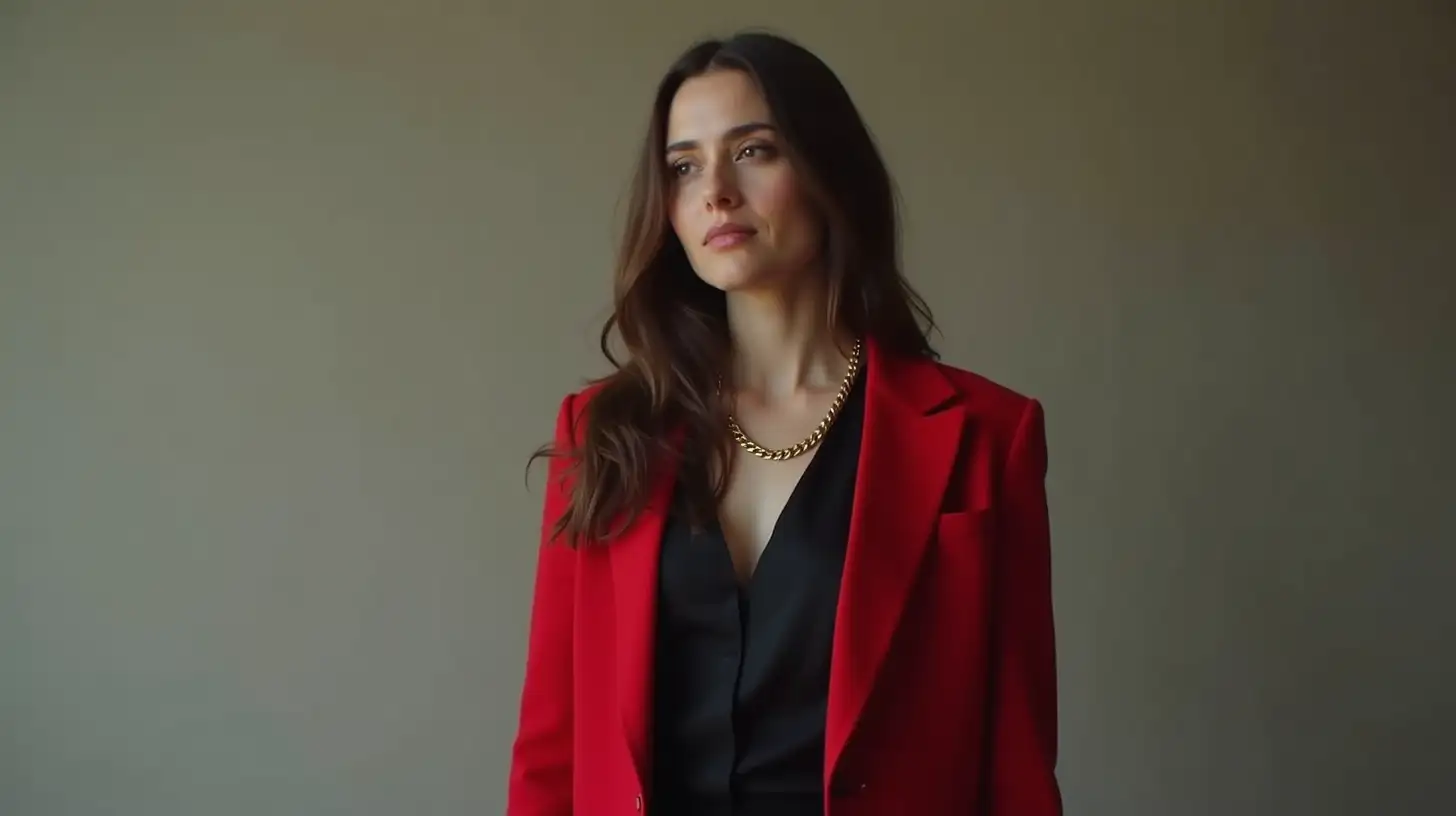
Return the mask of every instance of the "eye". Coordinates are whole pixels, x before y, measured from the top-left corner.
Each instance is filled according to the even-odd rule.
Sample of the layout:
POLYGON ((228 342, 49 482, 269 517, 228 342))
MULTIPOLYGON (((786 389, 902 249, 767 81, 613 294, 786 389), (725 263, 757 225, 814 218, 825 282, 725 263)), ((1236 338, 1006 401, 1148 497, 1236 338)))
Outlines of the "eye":
POLYGON ((752 143, 741 148, 738 154, 738 158, 743 159, 752 159, 756 158, 765 159, 770 158, 775 154, 775 150, 773 146, 765 143, 752 143))
POLYGON ((691 163, 686 160, 680 160, 670 163, 669 169, 672 177, 682 177, 687 175, 692 169, 691 163))

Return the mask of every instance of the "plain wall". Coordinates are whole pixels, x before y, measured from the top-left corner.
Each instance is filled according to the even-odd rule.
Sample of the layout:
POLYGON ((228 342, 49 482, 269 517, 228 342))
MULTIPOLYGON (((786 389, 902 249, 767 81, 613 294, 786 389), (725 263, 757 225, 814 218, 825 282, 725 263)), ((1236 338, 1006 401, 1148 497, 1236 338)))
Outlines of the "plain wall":
POLYGON ((1430 814, 1449 805, 1456 724, 1456 554, 1456 12, 1448 2, 830 2, 749 0, 714 6, 645 2, 88 2, 0 0, 0 813, 9 816, 362 816, 500 813, 522 666, 542 472, 523 482, 526 456, 548 436, 560 395, 603 369, 594 338, 606 311, 616 218, 657 75, 691 39, 763 24, 800 38, 839 71, 882 143, 905 200, 907 269, 940 318, 944 357, 1044 400, 1049 422, 1064 786, 1069 815, 1430 814))

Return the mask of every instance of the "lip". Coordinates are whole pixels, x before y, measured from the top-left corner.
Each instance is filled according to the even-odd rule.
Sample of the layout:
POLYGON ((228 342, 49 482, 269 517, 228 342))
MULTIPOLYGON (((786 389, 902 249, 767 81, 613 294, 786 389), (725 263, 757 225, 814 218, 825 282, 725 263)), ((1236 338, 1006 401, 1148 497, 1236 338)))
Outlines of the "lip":
POLYGON ((742 225, 731 223, 724 223, 713 227, 708 231, 703 241, 704 245, 708 245, 720 247, 732 246, 740 243, 755 234, 756 230, 742 225))

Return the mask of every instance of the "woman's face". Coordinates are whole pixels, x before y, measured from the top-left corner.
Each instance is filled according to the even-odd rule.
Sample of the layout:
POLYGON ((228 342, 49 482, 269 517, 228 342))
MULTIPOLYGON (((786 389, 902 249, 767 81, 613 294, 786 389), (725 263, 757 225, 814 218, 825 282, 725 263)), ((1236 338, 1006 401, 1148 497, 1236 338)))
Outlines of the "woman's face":
POLYGON ((802 281, 819 259, 822 230, 793 167, 785 156, 768 107, 756 84, 740 70, 717 70, 685 81, 672 101, 667 122, 666 164, 670 188, 667 197, 670 222, 699 278, 724 292, 782 289, 802 281))

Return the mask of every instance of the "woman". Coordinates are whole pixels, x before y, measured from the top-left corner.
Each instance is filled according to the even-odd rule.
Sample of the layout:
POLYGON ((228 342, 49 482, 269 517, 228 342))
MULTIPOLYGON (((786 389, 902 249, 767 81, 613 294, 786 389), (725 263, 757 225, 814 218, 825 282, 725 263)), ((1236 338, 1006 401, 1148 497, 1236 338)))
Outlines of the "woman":
POLYGON ((830 69, 801 47, 772 35, 752 33, 693 46, 660 83, 636 180, 603 349, 615 329, 628 353, 614 374, 562 402, 551 459, 522 704, 509 784, 509 812, 516 815, 653 813, 668 816, 847 814, 982 814, 1044 816, 1061 812, 1055 775, 1056 715, 1043 419, 1040 404, 973 374, 939 364, 927 340, 931 316, 898 270, 897 223, 891 179, 854 105, 830 69))

